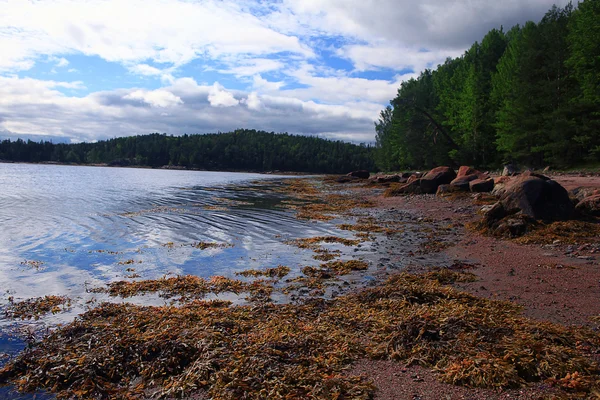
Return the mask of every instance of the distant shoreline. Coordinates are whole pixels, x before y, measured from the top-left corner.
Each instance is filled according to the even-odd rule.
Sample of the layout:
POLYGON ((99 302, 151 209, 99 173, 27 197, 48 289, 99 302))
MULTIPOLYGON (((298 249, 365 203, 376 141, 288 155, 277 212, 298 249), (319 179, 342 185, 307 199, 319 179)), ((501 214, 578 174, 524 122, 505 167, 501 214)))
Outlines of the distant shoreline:
POLYGON ((170 170, 206 172, 220 172, 243 173, 248 173, 268 175, 279 175, 302 176, 327 175, 326 173, 286 171, 267 171, 245 170, 230 170, 226 169, 212 170, 192 168, 177 166, 167 166, 155 167, 139 165, 111 165, 107 163, 88 163, 84 164, 74 163, 65 163, 49 161, 37 162, 13 161, 0 159, 0 164, 12 164, 35 165, 66 166, 93 167, 119 168, 134 169, 170 170))

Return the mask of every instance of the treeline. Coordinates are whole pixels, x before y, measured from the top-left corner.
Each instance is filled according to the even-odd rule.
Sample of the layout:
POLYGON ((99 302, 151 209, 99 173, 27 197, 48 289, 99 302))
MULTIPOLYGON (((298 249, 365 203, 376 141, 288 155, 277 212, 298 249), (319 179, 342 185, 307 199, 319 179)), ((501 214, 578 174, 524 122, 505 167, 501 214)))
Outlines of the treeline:
POLYGON ((490 31, 481 41, 476 43, 459 58, 447 60, 435 70, 424 70, 418 78, 403 82, 390 106, 382 111, 376 126, 377 139, 376 163, 383 170, 432 167, 438 165, 472 165, 491 169, 509 161, 532 167, 550 166, 562 168, 584 163, 597 163, 600 159, 600 0, 583 0, 576 9, 571 4, 563 8, 553 7, 539 23, 529 22, 522 26, 516 26, 506 32, 501 28, 490 31))
POLYGON ((374 170, 373 147, 323 139, 315 137, 271 133, 253 130, 237 130, 229 133, 196 135, 171 136, 156 133, 147 135, 117 138, 94 143, 62 144, 18 140, 14 141, 6 140, 0 142, 0 160, 24 162, 50 162, 84 164, 105 164, 123 166, 145 166, 156 167, 169 166, 208 170, 270 171, 274 170, 319 173, 343 173, 356 169, 374 170))

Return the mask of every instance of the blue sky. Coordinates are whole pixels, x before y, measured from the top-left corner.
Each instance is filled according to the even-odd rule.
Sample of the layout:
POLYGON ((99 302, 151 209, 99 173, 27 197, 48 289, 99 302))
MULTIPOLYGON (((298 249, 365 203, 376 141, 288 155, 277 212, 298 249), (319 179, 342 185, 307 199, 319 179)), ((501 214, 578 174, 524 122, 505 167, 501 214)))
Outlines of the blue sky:
POLYGON ((490 29, 540 19, 554 2, 549 0, 462 1, 452 0, 425 0, 418 3, 406 0, 237 0, 0 0, 0 136, 52 137, 62 141, 90 141, 118 136, 163 132, 174 134, 215 132, 244 128, 312 135, 358 142, 371 142, 374 137, 373 123, 380 111, 394 96, 401 82, 415 76, 425 68, 434 67, 449 57, 457 57, 490 29))

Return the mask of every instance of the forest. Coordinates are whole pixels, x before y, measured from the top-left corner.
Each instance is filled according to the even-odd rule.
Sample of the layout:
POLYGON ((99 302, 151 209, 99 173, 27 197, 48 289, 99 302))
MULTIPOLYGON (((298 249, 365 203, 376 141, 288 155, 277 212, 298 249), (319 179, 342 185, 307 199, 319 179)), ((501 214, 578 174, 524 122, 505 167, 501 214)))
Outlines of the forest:
POLYGON ((20 162, 50 162, 80 164, 106 164, 116 166, 137 166, 160 167, 166 166, 205 170, 268 171, 286 171, 320 173, 345 173, 355 169, 374 170, 373 147, 323 139, 315 137, 271 133, 253 130, 237 130, 229 133, 174 136, 157 133, 146 135, 116 138, 93 143, 63 144, 17 140, 5 140, 0 143, 0 160, 20 162))
POLYGON ((501 27, 492 30, 479 42, 474 43, 461 57, 447 60, 436 69, 423 71, 418 78, 403 82, 391 104, 381 112, 376 124, 376 163, 380 169, 388 171, 410 168, 418 169, 440 165, 472 165, 483 168, 495 168, 509 162, 529 167, 567 168, 584 164, 597 165, 600 161, 600 0, 584 0, 574 7, 571 3, 564 8, 553 7, 538 23, 530 22, 506 31, 501 27))

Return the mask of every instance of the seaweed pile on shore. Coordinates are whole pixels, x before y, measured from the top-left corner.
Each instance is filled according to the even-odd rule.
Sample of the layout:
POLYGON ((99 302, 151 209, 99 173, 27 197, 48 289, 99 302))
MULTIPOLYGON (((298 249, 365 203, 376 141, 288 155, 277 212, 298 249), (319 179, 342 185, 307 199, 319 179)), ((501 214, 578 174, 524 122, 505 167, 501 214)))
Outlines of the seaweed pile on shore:
POLYGON ((567 395, 579 396, 597 389, 599 381, 598 366, 594 360, 600 344, 598 335, 589 330, 539 322, 523 317, 519 307, 511 303, 482 299, 441 284, 471 278, 459 272, 444 270, 423 275, 397 274, 379 286, 329 300, 309 299, 299 304, 272 304, 232 306, 227 302, 191 300, 179 307, 169 306, 156 307, 105 303, 79 317, 72 323, 58 329, 32 349, 25 351, 0 371, 0 383, 12 382, 22 390, 49 389, 62 398, 83 398, 98 397, 125 398, 185 396, 201 392, 214 399, 261 398, 344 398, 371 399, 376 389, 362 377, 350 376, 345 369, 353 362, 362 358, 390 359, 434 368, 442 381, 474 387, 508 388, 543 381, 560 389, 567 395))
MULTIPOLYGON (((330 194, 324 195, 322 188, 317 187, 314 182, 306 179, 292 179, 285 182, 280 191, 284 193, 299 198, 308 202, 304 204, 297 204, 288 202, 283 204, 285 208, 297 210, 296 217, 300 219, 322 221, 328 221, 336 218, 338 214, 349 211, 355 208, 365 208, 374 207, 374 203, 367 199, 341 194, 330 194)), ((331 188, 334 183, 331 179, 325 177, 320 183, 331 188)))

